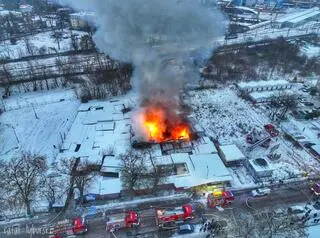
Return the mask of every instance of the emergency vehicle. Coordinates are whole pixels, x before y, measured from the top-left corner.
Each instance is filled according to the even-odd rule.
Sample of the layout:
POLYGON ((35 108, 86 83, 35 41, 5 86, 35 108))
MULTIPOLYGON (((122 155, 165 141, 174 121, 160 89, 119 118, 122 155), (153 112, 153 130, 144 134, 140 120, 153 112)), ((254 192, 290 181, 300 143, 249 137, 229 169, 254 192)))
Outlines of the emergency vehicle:
POLYGON ((191 205, 187 204, 185 205, 180 206, 182 207, 166 208, 156 208, 156 217, 157 225, 162 226, 167 223, 177 222, 181 221, 182 222, 189 219, 193 219, 194 218, 193 209, 191 205))
POLYGON ((120 229, 125 228, 131 228, 136 227, 140 225, 140 220, 137 212, 133 211, 127 211, 129 212, 120 213, 109 215, 106 216, 106 230, 110 232, 113 232, 120 229))
POLYGON ((213 208, 217 206, 224 206, 234 201, 234 194, 230 191, 216 191, 214 192, 209 194, 207 198, 207 201, 208 207, 213 208))
POLYGON ((87 230, 87 226, 85 222, 85 219, 81 217, 77 217, 72 219, 67 219, 60 221, 57 222, 54 226, 50 227, 50 231, 49 238, 59 238, 71 236, 78 235, 85 233, 87 230))

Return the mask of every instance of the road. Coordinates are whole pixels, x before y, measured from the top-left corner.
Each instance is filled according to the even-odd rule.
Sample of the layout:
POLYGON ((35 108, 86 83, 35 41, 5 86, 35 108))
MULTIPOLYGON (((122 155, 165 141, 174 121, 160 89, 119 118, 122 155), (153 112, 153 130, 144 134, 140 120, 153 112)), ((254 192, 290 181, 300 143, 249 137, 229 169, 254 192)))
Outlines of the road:
MULTIPOLYGON (((222 218, 227 219, 233 216, 237 212, 250 212, 265 209, 274 209, 299 203, 305 204, 308 202, 312 202, 313 198, 310 193, 309 189, 306 185, 303 188, 295 186, 283 186, 278 188, 274 188, 268 196, 260 198, 252 198, 249 191, 240 191, 236 192, 236 198, 234 203, 225 208, 223 212, 216 209, 208 209, 201 206, 199 202, 190 198, 178 199, 178 200, 144 203, 134 208, 139 214, 141 219, 141 226, 135 230, 125 230, 117 231, 114 235, 105 231, 105 222, 102 215, 99 214, 94 217, 88 218, 88 232, 80 237, 87 238, 109 238, 116 237, 120 238, 127 237, 167 237, 173 232, 160 232, 156 224, 154 206, 156 205, 165 207, 170 205, 179 206, 183 204, 190 203, 194 205, 196 212, 196 217, 191 223, 200 223, 202 215, 209 217, 222 218), (135 236, 131 234, 139 234, 135 236)), ((17 229, 17 224, 13 224, 5 226, 0 226, 0 237, 49 237, 43 234, 47 231, 39 225, 44 223, 47 219, 43 218, 34 220, 33 223, 37 230, 34 230, 36 234, 31 235, 30 233, 32 225, 30 224, 20 223, 19 229, 17 229)), ((110 210, 109 212, 113 213, 118 210, 110 210)), ((131 207, 125 209, 133 208, 131 207)))
MULTIPOLYGON (((312 197, 308 188, 302 189, 297 189, 289 187, 273 191, 271 194, 266 197, 258 198, 250 198, 249 192, 245 192, 238 195, 234 203, 229 206, 222 212, 220 212, 216 209, 207 209, 203 212, 205 216, 224 217, 232 217, 234 212, 247 212, 251 210, 272 209, 283 207, 283 206, 288 207, 294 204, 301 203, 305 204, 312 201, 312 197), (249 202, 250 208, 247 206, 246 202, 249 197, 249 202)), ((141 217, 141 226, 136 232, 141 235, 136 237, 168 237, 168 233, 160 233, 155 225, 154 210, 152 209, 145 209, 140 211, 141 217)), ((105 227, 103 221, 101 220, 89 221, 89 227, 90 231, 83 237, 88 238, 104 238, 119 237, 117 238, 129 237, 130 231, 125 231, 115 232, 115 236, 105 231, 105 227)), ((200 223, 200 215, 198 214, 193 223, 200 223)), ((175 205, 182 205, 183 202, 176 201, 175 205)), ((197 205, 197 203, 190 201, 191 204, 197 205)), ((196 213, 200 213, 200 211, 196 209, 196 213)))

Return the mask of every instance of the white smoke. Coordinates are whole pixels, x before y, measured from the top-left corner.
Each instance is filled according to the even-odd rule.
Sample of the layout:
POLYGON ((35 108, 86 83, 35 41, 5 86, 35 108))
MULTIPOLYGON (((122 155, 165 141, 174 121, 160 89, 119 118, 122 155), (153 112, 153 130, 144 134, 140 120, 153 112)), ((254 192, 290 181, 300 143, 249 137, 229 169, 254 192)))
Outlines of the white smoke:
POLYGON ((134 76, 135 86, 142 97, 154 97, 158 95, 165 98, 176 96, 185 80, 196 80, 197 75, 193 67, 192 60, 190 60, 190 53, 201 49, 201 52, 211 53, 213 45, 213 38, 223 34, 225 30, 226 22, 220 11, 207 8, 198 0, 77 0, 59 0, 61 3, 69 5, 80 11, 94 11, 96 15, 96 19, 97 31, 94 36, 94 40, 99 50, 109 55, 113 58, 121 61, 133 63, 135 69, 134 76))

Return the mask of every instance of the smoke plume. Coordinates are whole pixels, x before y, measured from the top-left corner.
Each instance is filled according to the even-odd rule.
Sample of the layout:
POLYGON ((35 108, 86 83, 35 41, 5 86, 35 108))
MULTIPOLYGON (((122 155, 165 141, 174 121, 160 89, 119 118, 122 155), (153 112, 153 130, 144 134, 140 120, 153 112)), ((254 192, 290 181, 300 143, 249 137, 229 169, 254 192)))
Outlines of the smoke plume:
POLYGON ((94 36, 94 40, 99 50, 109 55, 113 58, 121 61, 133 63, 135 69, 133 79, 133 86, 139 93, 141 99, 148 98, 158 98, 171 99, 178 94, 185 80, 197 80, 198 75, 194 68, 191 53, 197 51, 204 53, 211 53, 214 38, 224 33, 225 27, 225 20, 220 12, 211 8, 206 7, 198 0, 84 0, 59 0, 61 3, 69 5, 78 10, 83 11, 93 11, 96 15, 96 21, 97 31, 94 36))

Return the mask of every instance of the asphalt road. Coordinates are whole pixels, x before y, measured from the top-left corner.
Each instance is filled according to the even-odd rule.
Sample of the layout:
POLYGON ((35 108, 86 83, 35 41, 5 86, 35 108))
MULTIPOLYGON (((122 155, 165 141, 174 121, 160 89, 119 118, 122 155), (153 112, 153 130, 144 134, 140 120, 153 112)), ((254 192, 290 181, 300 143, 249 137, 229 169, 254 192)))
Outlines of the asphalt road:
MULTIPOLYGON (((235 212, 245 212, 250 210, 271 209, 279 208, 284 206, 287 207, 299 203, 305 204, 314 200, 308 188, 302 189, 297 189, 290 187, 288 187, 273 191, 269 196, 258 198, 251 198, 249 192, 245 192, 237 196, 233 204, 231 204, 221 212, 216 209, 206 209, 200 212, 196 203, 192 201, 189 202, 195 204, 197 216, 191 223, 201 223, 201 217, 200 213, 204 212, 204 216, 212 216, 217 217, 222 216, 226 217, 230 216, 235 212), (246 206, 248 202, 250 207, 246 206)), ((143 238, 154 237, 168 237, 168 233, 164 232, 160 232, 155 222, 154 211, 151 207, 150 209, 140 210, 141 220, 141 226, 135 231, 131 231, 133 233, 138 233, 138 236, 130 236, 130 229, 128 230, 117 231, 114 235, 104 230, 105 228, 104 224, 101 220, 99 221, 89 222, 89 232, 82 237, 89 238, 99 238, 116 237, 120 238, 127 237, 139 237, 143 238)), ((183 204, 177 200, 176 206, 183 204)))
MULTIPOLYGON (((272 190, 271 194, 265 197, 257 198, 253 198, 250 196, 250 192, 237 192, 235 202, 224 208, 224 211, 219 211, 216 209, 209 209, 190 199, 182 199, 170 201, 164 201, 156 205, 166 206, 179 206, 188 203, 190 203, 194 205, 196 212, 196 217, 191 223, 201 223, 201 215, 216 217, 215 218, 232 216, 234 212, 245 212, 264 209, 274 209, 285 206, 287 207, 299 203, 305 204, 308 202, 313 202, 313 198, 308 187, 304 188, 284 186, 277 189, 272 190)), ((88 219, 88 232, 80 237, 87 238, 106 238, 119 237, 117 238, 130 237, 144 238, 153 237, 167 237, 174 232, 160 232, 156 224, 154 208, 155 204, 151 203, 145 203, 135 208, 141 217, 141 224, 139 228, 135 229, 125 229, 117 231, 113 234, 105 230, 105 222, 102 216, 98 216, 88 219)), ((15 224, 11 224, 10 226, 0 226, 0 237, 48 237, 45 228, 41 229, 40 223, 46 221, 43 219, 34 220, 34 227, 39 228, 33 232, 38 234, 30 234, 30 228, 32 227, 29 223, 26 228, 26 224, 20 224, 19 230, 15 224)))

